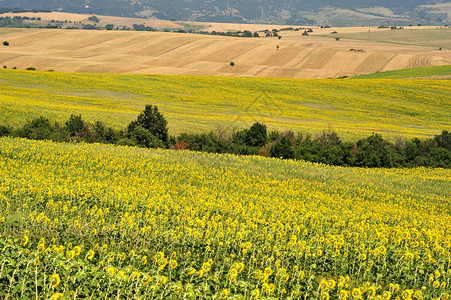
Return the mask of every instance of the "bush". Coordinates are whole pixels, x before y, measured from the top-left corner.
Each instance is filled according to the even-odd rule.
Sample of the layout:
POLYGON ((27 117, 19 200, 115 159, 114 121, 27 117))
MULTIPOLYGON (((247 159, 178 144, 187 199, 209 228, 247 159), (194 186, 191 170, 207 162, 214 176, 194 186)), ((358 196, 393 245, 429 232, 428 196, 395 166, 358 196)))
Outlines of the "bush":
POLYGON ((246 131, 246 135, 245 139, 246 145, 253 147, 261 147, 265 145, 268 139, 267 133, 267 129, 266 125, 262 124, 261 124, 257 122, 252 125, 248 131, 246 131))
POLYGON ((381 135, 377 134, 373 134, 372 136, 362 139, 357 142, 357 162, 359 166, 366 167, 392 167, 393 165, 392 157, 388 142, 383 139, 381 135))
POLYGON ((83 138, 87 137, 88 133, 88 127, 86 123, 82 120, 81 115, 75 116, 77 115, 71 115, 70 119, 65 123, 65 128, 70 137, 74 137, 83 138))
POLYGON ((3 43, 4 46, 9 46, 9 42, 5 41, 3 43))
POLYGON ((132 140, 136 141, 136 145, 148 148, 164 148, 165 146, 163 142, 156 137, 148 130, 143 127, 144 126, 139 125, 132 131, 130 135, 132 140))
POLYGON ((0 125, 0 137, 7 136, 11 135, 13 133, 13 129, 11 127, 4 125, 0 125))
POLYGON ((271 146, 270 151, 270 156, 273 157, 278 158, 289 159, 294 158, 294 151, 292 145, 292 141, 287 136, 283 136, 271 146))

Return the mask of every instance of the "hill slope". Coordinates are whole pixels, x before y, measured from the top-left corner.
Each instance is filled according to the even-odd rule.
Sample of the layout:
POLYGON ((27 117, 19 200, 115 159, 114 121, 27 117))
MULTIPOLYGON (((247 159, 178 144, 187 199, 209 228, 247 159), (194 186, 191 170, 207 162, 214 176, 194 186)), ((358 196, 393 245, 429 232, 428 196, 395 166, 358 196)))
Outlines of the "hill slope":
MULTIPOLYGON (((381 71, 447 64, 451 64, 451 51, 432 47, 418 46, 346 39, 335 40, 334 35, 330 34, 331 29, 315 29, 314 34, 323 35, 328 33, 331 37, 315 36, 302 36, 300 31, 281 32, 282 40, 272 37, 250 38, 239 38, 158 32, 91 31, 69 30, 34 30, 0 29, 1 37, 9 42, 9 47, 0 46, 0 65, 22 69, 33 67, 39 70, 51 70, 73 72, 151 73, 162 74, 277 77, 298 78, 322 78, 359 75, 381 71), (361 52, 349 50, 360 48, 361 52), (229 66, 232 60, 236 66, 229 66)), ((429 35, 441 37, 443 32, 450 29, 430 29, 429 35)), ((418 34, 422 29, 405 29, 407 36, 418 34)), ((358 28, 354 30, 369 30, 366 28, 358 28)))
POLYGON ((403 285, 401 289, 391 289, 394 297, 401 297, 405 289, 419 291, 426 297, 439 297, 445 290, 429 283, 430 274, 440 272, 440 282, 449 282, 451 275, 444 270, 449 269, 451 217, 449 169, 372 169, 331 167, 298 161, 176 151, 87 144, 67 144, 6 138, 0 138, 0 221, 0 244, 4 275, 13 273, 18 277, 6 276, 0 281, 0 295, 2 299, 33 298, 38 297, 47 299, 61 291, 65 297, 94 298, 148 298, 171 299, 189 293, 215 299, 226 296, 266 294, 269 286, 273 297, 298 299, 321 289, 320 279, 332 280, 327 291, 336 298, 343 293, 370 291, 382 295, 395 282, 403 285), (418 265, 416 255, 421 259, 424 253, 438 263, 418 265), (336 286, 342 276, 350 276, 346 288, 336 286), (35 282, 40 288, 21 283, 35 282), (36 267, 25 267, 35 261, 36 267), (406 250, 405 244, 416 246, 406 250), (404 272, 397 271, 401 264, 404 272), (431 251, 435 247, 441 251, 431 251))
POLYGON ((129 17, 138 15, 166 19, 197 21, 238 22, 252 22, 256 23, 267 22, 271 23, 324 25, 329 24, 335 26, 368 25, 391 23, 395 22, 398 26, 418 23, 440 25, 446 24, 449 20, 449 16, 446 10, 442 10, 442 6, 435 6, 433 10, 429 6, 439 3, 442 5, 447 3, 431 0, 420 0, 416 1, 404 0, 397 1, 379 0, 341 0, 337 1, 321 0, 317 1, 297 0, 252 0, 248 1, 226 0, 193 0, 189 1, 179 0, 168 1, 164 0, 59 0, 1 0, 0 5, 8 7, 19 7, 31 9, 40 9, 59 10, 67 12, 103 14, 129 17))
POLYGON ((63 123, 73 114, 80 114, 88 121, 102 121, 107 125, 123 130, 140 113, 146 104, 157 105, 168 121, 170 133, 175 134, 186 132, 207 132, 220 127, 222 131, 229 132, 235 129, 248 128, 255 122, 265 123, 270 129, 289 130, 315 134, 323 130, 332 129, 345 139, 368 136, 372 132, 378 132, 388 136, 421 137, 438 134, 443 130, 449 130, 451 125, 451 87, 448 80, 372 80, 337 79, 307 80, 229 77, 93 74, 81 74, 4 70, 0 70, 0 109, 2 116, 0 123, 18 126, 40 115, 63 123))

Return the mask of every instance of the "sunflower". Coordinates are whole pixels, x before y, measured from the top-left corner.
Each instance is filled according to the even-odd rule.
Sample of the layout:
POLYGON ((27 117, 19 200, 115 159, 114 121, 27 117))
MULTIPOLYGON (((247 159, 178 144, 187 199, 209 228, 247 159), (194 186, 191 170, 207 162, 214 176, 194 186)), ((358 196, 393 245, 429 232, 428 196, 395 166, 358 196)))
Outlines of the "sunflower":
POLYGON ((169 263, 169 267, 170 265, 171 269, 173 269, 177 268, 178 264, 179 263, 175 260, 170 260, 169 263))
POLYGON ((92 249, 90 249, 87 254, 87 258, 88 260, 92 260, 95 255, 95 251, 92 249))
POLYGON ((357 299, 361 298, 361 290, 359 288, 355 288, 352 290, 352 294, 353 298, 357 299))
POLYGON ((220 294, 220 299, 227 299, 228 297, 228 293, 229 295, 228 288, 227 290, 226 288, 222 290, 220 294))
POLYGON ((23 246, 26 246, 27 245, 29 241, 29 237, 26 235, 24 235, 24 239, 23 246))
POLYGON ((260 295, 260 291, 259 289, 255 289, 251 291, 250 295, 251 299, 257 299, 260 295))
POLYGON ((341 290, 339 293, 339 298, 342 300, 346 300, 348 298, 349 294, 350 293, 346 290, 341 290))
POLYGON ((60 283, 61 280, 59 275, 57 274, 53 274, 50 278, 49 280, 52 286, 53 287, 57 287, 60 283))
POLYGON ((330 296, 328 292, 327 291, 323 291, 321 294, 320 299, 323 300, 329 300, 330 296))

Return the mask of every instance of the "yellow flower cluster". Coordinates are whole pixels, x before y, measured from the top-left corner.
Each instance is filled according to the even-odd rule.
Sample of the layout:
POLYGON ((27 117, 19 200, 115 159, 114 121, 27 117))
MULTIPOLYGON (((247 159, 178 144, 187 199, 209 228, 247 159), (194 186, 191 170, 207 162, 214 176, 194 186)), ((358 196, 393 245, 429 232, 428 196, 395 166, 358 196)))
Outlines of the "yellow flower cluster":
POLYGON ((257 121, 266 124, 270 129, 289 130, 314 134, 333 128, 342 138, 350 140, 367 136, 374 132, 381 132, 404 137, 429 137, 447 129, 451 115, 449 107, 451 90, 448 80, 421 80, 383 79, 361 80, 251 78, 114 74, 78 74, 51 72, 34 72, 0 69, 0 110, 2 114, 0 125, 23 126, 25 120, 30 120, 41 115, 62 124, 73 114, 81 114, 84 119, 92 123, 99 121, 117 129, 124 129, 148 104, 157 105, 168 121, 170 133, 175 134, 186 132, 204 132, 216 129, 219 124, 229 128, 248 128, 257 121))
POLYGON ((239 299, 277 298, 282 299, 448 299, 451 276, 451 240, 450 171, 442 169, 367 169, 334 167, 297 161, 179 151, 145 149, 92 144, 63 144, 0 137, 0 218, 4 220, 0 229, 0 255, 2 266, 0 273, 0 298, 36 298, 35 282, 39 287, 39 297, 57 299, 82 297, 105 298, 118 297, 184 299, 239 299))

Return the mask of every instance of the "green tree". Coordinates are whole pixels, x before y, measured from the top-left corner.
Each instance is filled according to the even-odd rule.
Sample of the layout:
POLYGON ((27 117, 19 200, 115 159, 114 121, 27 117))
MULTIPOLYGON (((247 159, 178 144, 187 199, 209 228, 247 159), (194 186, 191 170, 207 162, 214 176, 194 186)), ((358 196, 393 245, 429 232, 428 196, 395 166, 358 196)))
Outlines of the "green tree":
POLYGON ((261 124, 257 122, 252 125, 248 131, 246 131, 246 143, 248 146, 255 147, 260 147, 264 146, 268 139, 267 133, 267 129, 266 125, 262 124, 261 124))
POLYGON ((273 157, 279 158, 290 159, 294 158, 294 150, 292 145, 292 141, 286 136, 283 136, 271 146, 270 151, 270 156, 273 157))
POLYGON ((128 129, 129 135, 133 132, 136 127, 140 126, 147 130, 155 137, 160 140, 166 145, 168 144, 169 138, 167 124, 167 122, 163 115, 159 112, 157 107, 150 105, 146 105, 144 111, 139 114, 137 120, 130 123, 128 129))
POLYGON ((55 126, 51 123, 49 119, 42 116, 29 122, 22 127, 18 132, 18 136, 30 139, 41 140, 47 139, 47 140, 51 139, 54 134, 56 130, 55 126))

